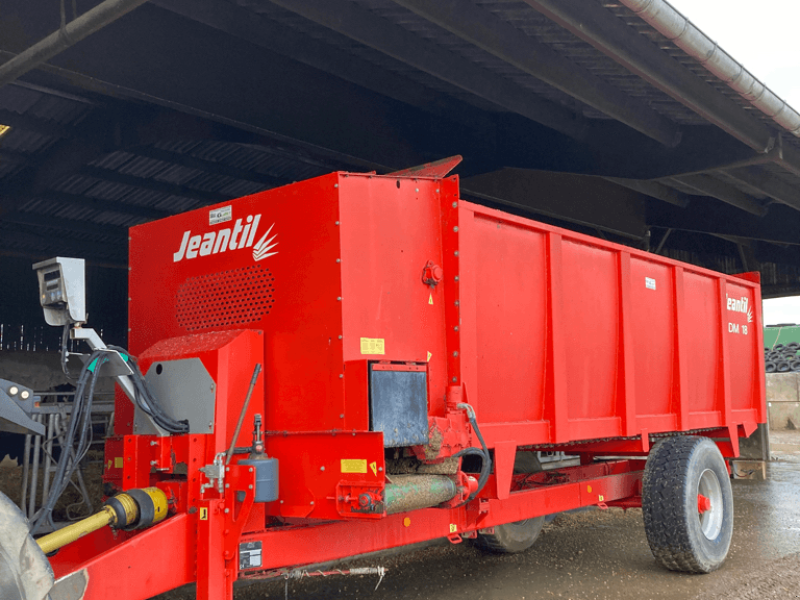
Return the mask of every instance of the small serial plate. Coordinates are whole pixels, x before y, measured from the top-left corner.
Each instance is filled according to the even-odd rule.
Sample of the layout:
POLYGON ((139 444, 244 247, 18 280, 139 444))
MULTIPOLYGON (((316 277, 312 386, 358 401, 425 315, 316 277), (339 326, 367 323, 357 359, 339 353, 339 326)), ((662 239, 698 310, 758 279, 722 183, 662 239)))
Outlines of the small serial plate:
POLYGON ((239 545, 239 569, 242 570, 258 568, 262 566, 262 542, 246 542, 239 545))
POLYGON ((232 220, 232 206, 228 205, 217 209, 213 209, 209 211, 209 225, 214 225, 232 220))
POLYGON ((656 282, 655 278, 645 277, 645 285, 647 289, 656 290, 656 282))

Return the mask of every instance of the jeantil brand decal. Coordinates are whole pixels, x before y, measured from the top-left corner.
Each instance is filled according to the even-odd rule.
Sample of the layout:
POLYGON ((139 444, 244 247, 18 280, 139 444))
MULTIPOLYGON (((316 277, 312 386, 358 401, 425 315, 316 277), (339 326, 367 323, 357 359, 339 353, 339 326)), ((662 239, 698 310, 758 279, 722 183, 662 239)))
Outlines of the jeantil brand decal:
POLYGON ((747 297, 742 297, 739 299, 728 297, 726 294, 727 302, 727 309, 730 311, 746 314, 749 322, 753 322, 752 307, 749 306, 749 301, 747 297))
MULTIPOLYGON (((223 228, 204 233, 195 234, 190 230, 184 231, 178 251, 173 253, 173 262, 179 262, 185 259, 190 260, 200 257, 253 247, 262 214, 254 215, 249 215, 244 219, 237 219, 232 227, 223 228)), ((278 242, 272 243, 277 234, 268 239, 267 237, 274 227, 274 223, 256 244, 253 253, 253 258, 257 261, 277 253, 268 251, 276 246, 278 242)))

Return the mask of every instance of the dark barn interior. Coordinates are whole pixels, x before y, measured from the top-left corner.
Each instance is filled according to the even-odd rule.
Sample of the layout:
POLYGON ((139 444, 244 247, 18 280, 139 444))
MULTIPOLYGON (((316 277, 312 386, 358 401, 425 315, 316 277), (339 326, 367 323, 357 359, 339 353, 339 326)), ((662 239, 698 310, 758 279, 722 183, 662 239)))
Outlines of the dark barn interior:
POLYGON ((125 343, 127 227, 338 170, 390 172, 460 153, 464 159, 457 169, 466 199, 724 272, 761 271, 765 298, 800 292, 800 190, 800 117, 744 70, 729 81, 721 70, 739 65, 722 51, 711 58, 697 55, 706 39, 684 41, 671 36, 654 16, 634 13, 638 1, 474 0, 118 0, 51 3, 40 0, 11 0, 0 5, 0 271, 6 283, 0 289, 0 350, 56 349, 58 333, 43 325, 31 262, 56 255, 87 258, 90 322, 115 343, 125 343), (750 94, 740 89, 749 76, 750 94))

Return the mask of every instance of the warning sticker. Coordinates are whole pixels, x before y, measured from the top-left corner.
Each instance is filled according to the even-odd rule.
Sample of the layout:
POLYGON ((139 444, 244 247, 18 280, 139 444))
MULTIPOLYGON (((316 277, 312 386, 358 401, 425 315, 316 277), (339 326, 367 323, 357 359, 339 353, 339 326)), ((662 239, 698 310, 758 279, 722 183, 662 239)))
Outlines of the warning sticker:
POLYGON ((115 457, 114 460, 114 467, 117 468, 123 468, 124 462, 123 458, 121 457, 115 457))
POLYGON ((202 520, 208 520, 208 508, 206 507, 201 507, 199 510, 199 519, 202 520))
POLYGON ((341 459, 341 473, 358 473, 367 474, 367 459, 341 459))
POLYGON ((457 525, 451 523, 449 526, 449 530, 451 534, 457 532, 457 525))
POLYGON ((228 205, 217 209, 213 209, 209 211, 209 225, 214 225, 232 220, 232 206, 228 205))
POLYGON ((375 462, 371 462, 370 465, 370 469, 372 470, 373 474, 377 476, 377 463, 375 462))
POLYGON ((656 290, 656 282, 655 278, 645 277, 645 285, 647 289, 656 290))
POLYGON ((385 353, 385 340, 381 338, 361 338, 360 339, 361 355, 377 355, 375 354, 384 355, 385 353))
POLYGON ((262 542, 246 542, 239 545, 239 566, 240 570, 262 567, 262 542))
POLYGON ((432 296, 432 294, 430 294, 428 303, 429 305, 433 305, 434 304, 432 296))
POLYGON ((427 361, 429 362, 432 356, 432 353, 428 351, 427 354, 427 361))

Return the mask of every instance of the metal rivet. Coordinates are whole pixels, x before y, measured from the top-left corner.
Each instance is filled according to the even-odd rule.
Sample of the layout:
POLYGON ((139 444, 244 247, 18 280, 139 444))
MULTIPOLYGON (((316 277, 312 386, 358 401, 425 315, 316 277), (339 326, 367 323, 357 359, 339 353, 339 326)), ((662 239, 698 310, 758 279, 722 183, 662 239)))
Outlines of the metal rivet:
POLYGON ((248 487, 248 489, 252 489, 251 490, 253 489, 253 485, 251 483, 248 487))
POLYGON ((456 351, 454 351, 453 354, 454 357, 457 357, 458 356, 458 352, 456 351))
POLYGON ((226 483, 225 486, 225 487, 227 490, 230 486, 230 484, 226 483))
POLYGON ((230 510, 229 508, 225 508, 224 511, 225 514, 229 514, 230 510))
POLYGON ((250 472, 252 473, 254 470, 251 466, 249 469, 249 473, 250 472))
POLYGON ((459 329, 459 327, 458 326, 454 326, 454 331, 458 331, 459 329))
POLYGON ((338 182, 337 184, 334 184, 334 188, 338 188, 339 186, 338 182))
POLYGON ((337 301, 341 301, 342 299, 342 297, 337 297, 337 301))
POLYGON ((230 471, 230 467, 227 467, 226 466, 225 471, 228 472, 230 471))
POLYGON ((455 226, 453 229, 454 232, 458 232, 459 228, 458 230, 458 226, 455 226))
POLYGON ((280 504, 284 504, 284 501, 282 500, 280 500, 280 504))
POLYGON ((459 281, 459 276, 455 276, 455 281, 459 281))
POLYGON ((344 377, 343 373, 342 375, 341 373, 339 376, 340 379, 344 377))
POLYGON ((336 261, 336 263, 341 263, 341 259, 337 258, 336 261))
POLYGON ((456 382, 457 380, 456 376, 455 378, 454 376, 452 379, 452 382, 456 382))
POLYGON ((340 414, 340 419, 343 419, 344 418, 344 414, 340 414))
POLYGON ((342 340, 340 339, 343 339, 343 337, 344 336, 340 335, 339 334, 338 339, 342 340))
POLYGON ((415 188, 415 192, 419 192, 419 188, 415 188))
POLYGON ((454 256, 459 256, 459 252, 457 251, 455 251, 454 254, 454 256))
POLYGON ((453 208, 456 208, 457 207, 457 203, 455 202, 453 202, 452 205, 453 208))
POLYGON ((335 221, 335 225, 338 226, 340 225, 340 221, 335 221))
POLYGON ((460 306, 458 305, 460 304, 458 300, 456 300, 455 303, 456 306, 460 306))
POLYGON ((320 469, 320 471, 325 471, 325 467, 323 466, 321 466, 320 469))
POLYGON ((156 460, 151 460, 150 463, 151 466, 154 466, 158 464, 156 460))
POLYGON ((440 189, 438 188, 436 188, 435 192, 438 193, 440 192, 440 189))
POLYGON ((130 296, 128 299, 129 302, 133 300, 132 299, 130 296))
POLYGON ((310 505, 314 505, 316 503, 312 500, 310 503, 310 505))
POLYGON ((382 472, 383 471, 383 467, 379 467, 378 470, 378 471, 382 472))

